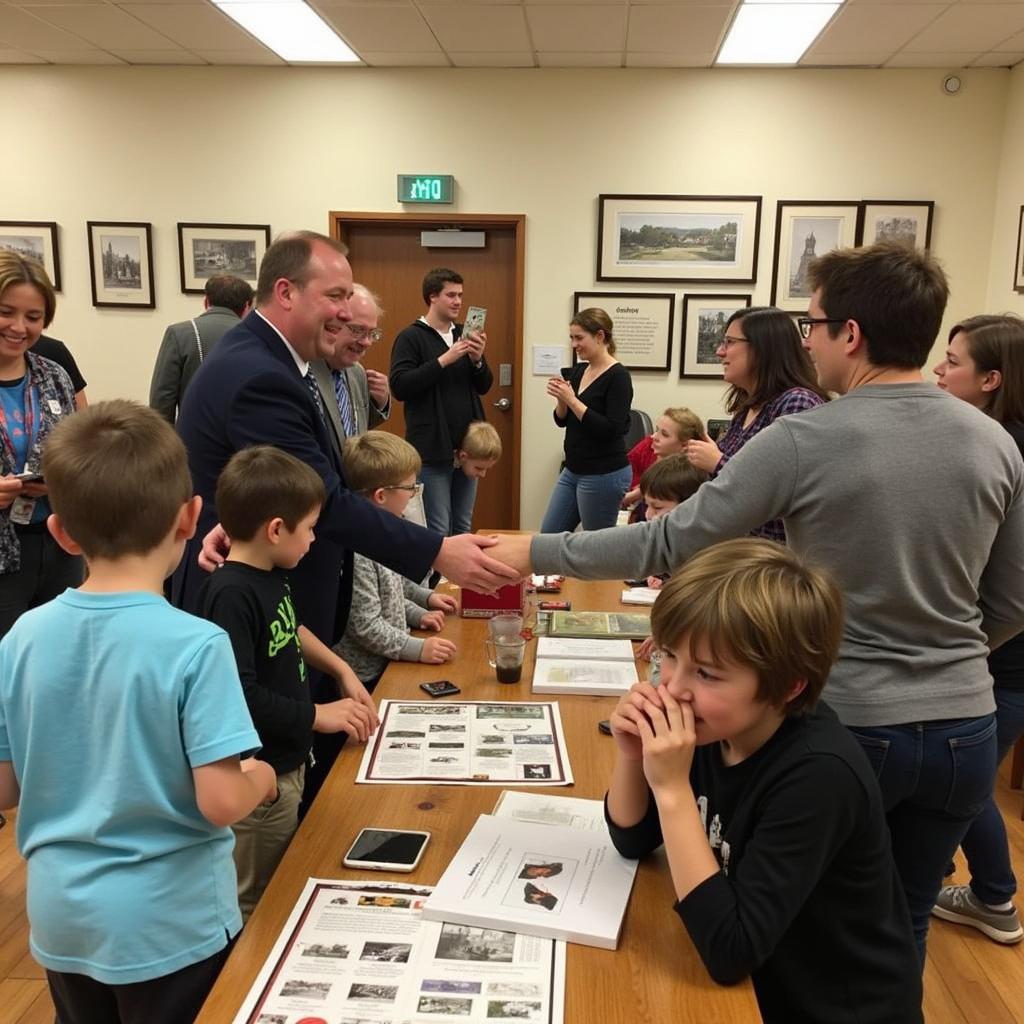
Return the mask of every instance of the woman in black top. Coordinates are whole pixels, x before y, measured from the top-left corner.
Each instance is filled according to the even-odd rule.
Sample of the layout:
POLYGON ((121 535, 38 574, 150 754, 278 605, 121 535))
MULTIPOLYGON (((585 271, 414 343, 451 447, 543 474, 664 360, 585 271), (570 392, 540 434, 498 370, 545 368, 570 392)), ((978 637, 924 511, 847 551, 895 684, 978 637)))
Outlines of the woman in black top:
MULTIPOLYGON (((1010 315, 980 315, 968 319, 952 327, 945 358, 935 369, 940 388, 982 410, 1003 425, 1024 453, 1024 319, 1010 315)), ((1011 902, 1017 888, 1011 865, 1005 824, 991 795, 961 842, 971 876, 969 885, 948 885, 940 891, 934 911, 937 917, 973 926, 997 942, 1014 944, 1024 936, 1017 911, 1011 902)), ((997 756, 1000 763, 1024 732, 1024 634, 1020 634, 991 653, 988 664, 994 681, 997 731, 997 756)))
POLYGON ((592 307, 577 314, 570 323, 570 341, 579 362, 563 371, 563 377, 549 379, 546 392, 556 400, 554 416, 557 426, 565 428, 564 454, 566 458, 540 528, 543 533, 573 531, 580 522, 586 531, 615 525, 619 507, 632 479, 624 439, 628 430, 632 396, 632 383, 627 370, 614 358, 613 322, 604 310, 592 307))

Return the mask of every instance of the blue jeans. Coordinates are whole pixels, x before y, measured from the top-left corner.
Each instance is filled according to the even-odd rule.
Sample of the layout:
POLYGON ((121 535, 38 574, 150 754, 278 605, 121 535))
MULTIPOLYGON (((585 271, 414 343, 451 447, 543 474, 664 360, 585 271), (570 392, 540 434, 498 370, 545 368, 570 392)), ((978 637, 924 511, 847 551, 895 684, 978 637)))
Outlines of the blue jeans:
POLYGON ((974 819, 991 795, 996 765, 996 725, 994 713, 980 718, 932 721, 883 727, 850 727, 866 753, 879 782, 891 836, 894 859, 909 906, 916 944, 923 969, 929 916, 941 886, 945 869, 974 819))
POLYGON ((581 475, 563 469, 558 477, 540 528, 540 533, 553 533, 573 531, 581 522, 584 530, 597 530, 615 525, 622 499, 629 487, 632 476, 632 469, 628 466, 605 474, 581 475))
MULTIPOLYGON (((1000 904, 1013 899, 1017 886, 1011 864, 1005 824, 994 799, 991 795, 968 830, 961 843, 969 867, 971 888, 980 901, 991 904, 1000 904)), ((997 703, 996 720, 997 764, 1001 763, 1014 744, 1024 733, 1024 691, 997 688, 993 691, 997 703)))
POLYGON ((428 528, 447 536, 468 533, 472 528, 472 518, 479 479, 466 477, 461 468, 457 468, 450 462, 446 464, 431 463, 423 465, 418 479, 423 485, 423 502, 428 528))

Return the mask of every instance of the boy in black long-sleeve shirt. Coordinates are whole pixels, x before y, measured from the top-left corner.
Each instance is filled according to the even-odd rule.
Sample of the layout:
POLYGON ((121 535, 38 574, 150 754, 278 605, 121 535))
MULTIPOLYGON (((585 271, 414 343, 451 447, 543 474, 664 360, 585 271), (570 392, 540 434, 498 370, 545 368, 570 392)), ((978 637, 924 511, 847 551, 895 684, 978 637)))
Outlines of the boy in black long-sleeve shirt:
POLYGON ((665 845, 677 899, 675 907, 713 979, 725 985, 751 975, 764 1021, 833 1024, 910 1024, 922 1021, 920 976, 907 907, 893 864, 880 793, 863 750, 826 705, 816 701, 838 652, 842 621, 841 599, 834 583, 822 573, 804 566, 791 551, 768 541, 743 538, 701 552, 666 584, 652 611, 652 634, 663 651, 660 688, 641 682, 621 699, 611 720, 619 751, 605 808, 612 839, 621 854, 636 858, 665 845))
POLYGON ((285 573, 304 557, 314 539, 313 528, 325 496, 323 481, 309 466, 289 454, 270 446, 256 446, 235 453, 218 478, 216 501, 220 521, 233 542, 226 563, 203 584, 199 606, 202 616, 222 627, 230 638, 249 711, 263 745, 256 758, 269 762, 277 774, 278 796, 274 804, 261 806, 235 825, 235 853, 241 913, 246 921, 263 893, 296 828, 306 762, 309 756, 313 732, 345 732, 364 741, 376 727, 377 718, 372 699, 347 664, 297 621, 285 573), (308 685, 306 662, 336 679, 345 698, 314 705, 308 685))

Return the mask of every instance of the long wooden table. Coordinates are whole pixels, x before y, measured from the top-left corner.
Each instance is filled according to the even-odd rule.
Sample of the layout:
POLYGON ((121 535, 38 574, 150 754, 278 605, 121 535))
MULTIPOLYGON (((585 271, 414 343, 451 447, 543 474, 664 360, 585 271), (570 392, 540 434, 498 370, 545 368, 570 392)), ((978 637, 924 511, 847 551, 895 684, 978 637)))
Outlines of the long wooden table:
MULTIPOLYGON (((341 859, 360 827, 371 826, 428 830, 433 838, 418 869, 413 874, 380 874, 381 879, 435 884, 479 814, 491 812, 500 792, 500 787, 421 785, 355 785, 354 780, 363 751, 362 744, 347 744, 242 935, 198 1019, 196 1024, 229 1024, 270 950, 308 877, 345 878, 361 874, 342 867, 341 859)), ((749 1024, 760 1020, 751 983, 722 989, 710 980, 673 908, 674 893, 663 854, 641 862, 616 952, 577 945, 568 946, 566 986, 566 1024, 590 1024, 595 1021, 697 1024, 749 1024)), ((441 667, 395 662, 375 690, 375 698, 426 699, 418 683, 448 677, 463 689, 456 699, 493 701, 553 699, 530 694, 535 644, 530 643, 520 684, 498 684, 484 654, 485 621, 449 617, 443 634, 458 643, 457 660, 441 667)), ((612 698, 573 696, 558 698, 575 785, 544 789, 547 793, 601 799, 606 789, 614 758, 614 740, 598 732, 597 721, 608 717, 614 705, 612 698)), ((569 580, 560 596, 572 600, 574 609, 617 609, 622 583, 585 583, 569 580)))

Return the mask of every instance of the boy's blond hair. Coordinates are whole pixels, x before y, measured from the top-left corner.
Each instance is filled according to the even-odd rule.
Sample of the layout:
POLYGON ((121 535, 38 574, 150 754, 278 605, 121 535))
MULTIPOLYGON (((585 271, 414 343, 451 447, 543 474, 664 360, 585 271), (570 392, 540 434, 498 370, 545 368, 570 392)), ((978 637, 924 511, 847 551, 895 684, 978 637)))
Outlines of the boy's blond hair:
POLYGON ((700 417, 687 407, 670 407, 665 409, 662 415, 672 420, 675 426, 678 440, 682 442, 703 439, 705 432, 704 423, 700 417))
POLYGON ((322 478, 308 465, 289 453, 269 445, 247 447, 235 453, 222 470, 217 482, 215 501, 218 518, 229 538, 247 542, 253 540, 262 527, 273 519, 281 517, 287 530, 294 531, 302 519, 322 507, 327 497, 322 478))
POLYGON ((422 460, 416 449, 403 439, 384 431, 374 430, 347 439, 343 448, 342 457, 346 482, 351 491, 369 494, 381 487, 393 487, 410 477, 418 474, 422 466, 422 460))
POLYGON ((101 402, 68 416, 56 426, 44 445, 42 464, 51 506, 71 538, 81 547, 86 558, 116 559, 131 555, 145 555, 157 548, 170 532, 183 505, 191 499, 193 490, 184 444, 167 422, 153 410, 131 401, 120 399, 101 402))
POLYGON ((686 455, 676 454, 658 459, 642 475, 638 485, 644 500, 651 498, 658 500, 683 502, 693 495, 701 484, 708 479, 708 473, 692 465, 686 455))
POLYGON ((704 550, 683 566, 664 586, 652 610, 651 623, 655 643, 663 647, 676 647, 686 638, 692 658, 704 642, 715 662, 729 661, 752 668, 758 674, 757 698, 792 714, 807 711, 815 705, 838 654, 843 622, 842 594, 828 573, 805 564, 792 550, 774 542, 750 537, 724 542, 704 550), (787 703, 786 697, 798 680, 807 680, 803 691, 787 703))
POLYGON ((465 454, 467 458, 490 461, 499 459, 502 454, 502 442, 497 430, 489 423, 483 420, 471 422, 458 449, 465 454))

